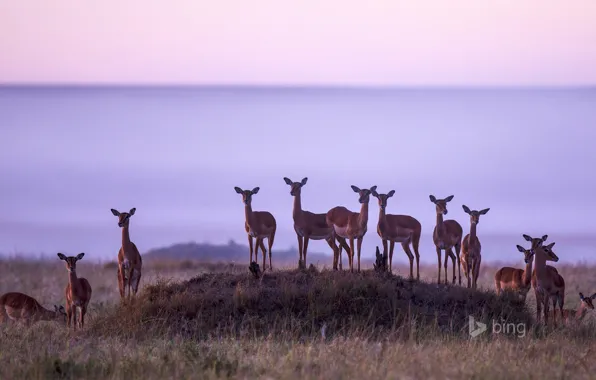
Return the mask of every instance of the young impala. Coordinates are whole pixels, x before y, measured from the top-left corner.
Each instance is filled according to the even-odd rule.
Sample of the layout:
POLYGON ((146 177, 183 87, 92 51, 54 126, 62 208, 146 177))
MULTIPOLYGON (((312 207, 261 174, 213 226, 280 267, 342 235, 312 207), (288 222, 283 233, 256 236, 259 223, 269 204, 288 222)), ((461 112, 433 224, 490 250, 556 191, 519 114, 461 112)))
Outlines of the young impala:
POLYGON ((54 311, 46 309, 34 298, 21 292, 10 292, 3 294, 0 298, 0 324, 9 320, 29 326, 38 321, 56 321, 62 324, 66 324, 66 312, 63 306, 54 305, 54 311))
POLYGON ((82 277, 77 277, 76 270, 76 262, 82 259, 85 253, 80 253, 76 256, 68 256, 68 257, 61 253, 57 253, 57 255, 61 260, 65 261, 65 265, 69 275, 69 281, 65 289, 67 322, 67 326, 70 327, 72 318, 74 318, 73 330, 77 328, 77 323, 76 312, 78 309, 78 326, 82 329, 84 326, 84 320, 87 309, 92 293, 91 287, 87 279, 82 277))

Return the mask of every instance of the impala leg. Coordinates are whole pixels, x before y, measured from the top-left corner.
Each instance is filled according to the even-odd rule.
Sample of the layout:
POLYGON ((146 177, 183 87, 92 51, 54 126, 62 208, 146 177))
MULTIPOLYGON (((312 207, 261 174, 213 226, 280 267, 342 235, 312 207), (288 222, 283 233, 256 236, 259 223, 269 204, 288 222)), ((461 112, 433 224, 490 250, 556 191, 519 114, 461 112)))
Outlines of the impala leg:
POLYGON ((66 304, 67 322, 67 328, 70 328, 71 326, 72 317, 73 315, 72 306, 68 301, 66 304))
POLYGON ((475 259, 474 276, 474 281, 473 288, 476 289, 477 289, 477 278, 478 280, 481 264, 481 256, 478 256, 476 260, 475 259))
POLYGON ((303 250, 304 248, 303 254, 304 266, 306 267, 307 264, 306 263, 307 250, 309 241, 309 237, 307 236, 305 236, 304 239, 304 243, 303 250))
POLYGON ((410 263, 410 277, 413 281, 414 275, 413 277, 413 272, 414 256, 411 251, 409 247, 409 243, 407 242, 403 242, 402 245, 402 247, 409 259, 410 263))
POLYGON ((120 267, 119 265, 117 273, 118 281, 119 291, 121 298, 121 300, 124 299, 124 291, 125 293, 124 284, 124 277, 120 267))
MULTIPOLYGON (((271 272, 273 270, 272 261, 272 249, 274 236, 275 230, 268 238, 269 257, 270 264, 270 268, 271 272)), ((263 244, 263 243, 264 242, 260 243, 263 244)))
POLYGON ((332 250, 333 252, 333 270, 337 270, 338 258, 338 252, 336 252, 340 249, 335 245, 335 239, 331 236, 325 239, 325 240, 332 250))
POLYGON ((542 298, 543 299, 544 313, 544 322, 545 326, 548 326, 548 321, 549 307, 550 305, 549 300, 549 296, 546 294, 544 294, 542 298))
POLYGON ((361 250, 362 242, 363 238, 362 237, 357 239, 357 247, 358 265, 358 272, 360 272, 360 264, 361 250))
POLYGON ((540 322, 542 311, 542 298, 541 294, 537 291, 535 291, 536 305, 536 323, 539 324, 540 322))
POLYGON ((350 253, 350 249, 347 242, 346 243, 346 239, 341 237, 337 237, 338 242, 340 243, 339 247, 340 257, 339 266, 340 264, 340 271, 342 268, 342 260, 341 258, 342 248, 345 250, 348 257, 349 259, 350 253))
MULTIPOLYGON (((556 316, 558 299, 556 295, 555 297, 550 297, 552 298, 553 310, 553 324, 555 328, 557 327, 556 316)), ((561 320, 562 318, 562 313, 561 315, 561 320)))
POLYGON ((297 235, 298 244, 299 256, 299 267, 300 265, 300 261, 304 260, 303 257, 303 237, 298 234, 297 235))
POLYGON ((474 261, 474 259, 469 257, 468 258, 466 264, 466 273, 468 288, 471 288, 472 286, 472 278, 473 276, 472 269, 474 261))
POLYGON ((455 253, 457 261, 458 275, 458 279, 460 287, 461 285, 461 265, 460 261, 461 247, 461 243, 459 243, 455 245, 455 253))
MULTIPOLYGON (((382 240, 383 250, 383 256, 385 257, 389 257, 388 242, 388 240, 384 239, 382 240)), ((391 266, 389 266, 389 271, 391 271, 391 266)))
POLYGON ((437 283, 440 284, 441 282, 441 249, 437 247, 436 250, 438 261, 438 279, 437 283))
MULTIPOLYGON (((343 270, 342 249, 341 243, 338 248, 338 254, 339 266, 339 270, 343 270)), ((349 259, 349 251, 348 253, 348 261, 349 259)))
POLYGON ((449 249, 445 249, 444 264, 443 262, 444 272, 444 280, 445 284, 448 284, 448 267, 449 253, 449 249))
POLYGON ((352 237, 350 237, 350 251, 348 255, 349 264, 350 268, 350 271, 353 272, 353 265, 354 251, 355 253, 354 246, 354 238, 352 237))
POLYGON ((138 286, 140 281, 141 275, 141 271, 137 269, 133 269, 130 282, 132 287, 133 295, 134 293, 135 297, 138 291, 138 286))
POLYGON ((258 259, 258 251, 260 247, 263 258, 263 271, 267 270, 266 269, 266 259, 267 253, 265 249, 264 250, 263 238, 256 238, 255 247, 255 261, 259 260, 258 259))
MULTIPOLYGON (((252 263, 253 259, 253 238, 252 236, 247 234, 248 238, 249 248, 249 264, 252 263)), ((257 257, 255 257, 255 261, 257 261, 257 257)))

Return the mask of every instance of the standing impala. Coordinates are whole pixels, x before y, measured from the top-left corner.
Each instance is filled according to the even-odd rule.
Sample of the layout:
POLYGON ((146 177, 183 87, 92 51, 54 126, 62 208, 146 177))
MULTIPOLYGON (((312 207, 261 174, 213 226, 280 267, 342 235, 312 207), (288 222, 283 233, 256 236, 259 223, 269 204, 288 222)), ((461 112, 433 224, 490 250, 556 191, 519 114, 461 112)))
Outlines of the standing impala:
POLYGON ((234 187, 236 193, 241 194, 243 202, 245 206, 245 229, 248 235, 250 255, 250 263, 252 263, 253 247, 253 238, 256 238, 255 249, 255 260, 257 262, 259 246, 263 255, 263 272, 266 268, 266 257, 267 253, 264 246, 263 239, 268 238, 270 270, 273 270, 272 263, 272 250, 276 229, 276 221, 274 217, 270 212, 264 211, 253 211, 251 206, 252 196, 258 193, 259 187, 249 190, 243 190, 238 187, 234 187))
POLYGON ((63 306, 54 305, 54 311, 46 309, 34 298, 23 293, 17 292, 10 292, 3 294, 0 298, 0 324, 9 320, 29 326, 38 321, 55 321, 65 325, 66 319, 66 312, 63 306))
MULTIPOLYGON (((353 185, 351 187, 354 192, 358 193, 361 209, 359 213, 353 212, 342 206, 337 206, 329 210, 326 215, 326 220, 328 225, 333 227, 335 235, 345 239, 349 239, 350 243, 350 250, 348 254, 350 270, 353 272, 354 246, 354 240, 357 239, 358 269, 360 273, 360 261, 362 240, 367 231, 368 213, 369 208, 370 194, 375 191, 377 186, 373 186, 369 189, 361 189, 353 185)), ((337 268, 337 261, 339 257, 339 249, 333 239, 334 259, 334 263, 333 267, 337 268)))
POLYGON ((477 279, 479 275, 481 260, 481 245, 476 232, 479 221, 480 215, 484 215, 491 209, 487 208, 479 211, 475 210, 470 210, 466 205, 462 205, 463 210, 470 215, 470 233, 463 238, 462 245, 462 250, 460 260, 466 277, 468 282, 468 288, 472 287, 473 289, 477 289, 477 279))
MULTIPOLYGON (((542 311, 542 307, 544 307, 544 324, 548 326, 549 304, 549 300, 553 297, 553 310, 556 310, 556 303, 560 304, 561 314, 563 309, 565 284, 563 279, 556 270, 548 270, 546 263, 548 261, 559 262, 558 256, 553 252, 552 248, 555 243, 553 242, 546 246, 540 246, 534 249, 535 259, 535 268, 532 280, 532 285, 535 291, 537 312, 536 319, 539 324, 540 320, 540 315, 542 311)), ((556 318, 553 318, 553 323, 556 328, 556 318)), ((532 240, 529 236, 525 240, 532 240)))
POLYGON ((436 225, 433 231, 433 241, 436 248, 438 263, 438 283, 441 283, 441 250, 445 250, 444 270, 445 272, 445 284, 448 283, 447 277, 448 257, 451 258, 453 270, 453 285, 456 280, 455 270, 457 261, 458 274, 459 280, 459 286, 461 284, 460 255, 463 231, 461 226, 456 220, 443 220, 443 216, 448 214, 447 203, 451 201, 455 196, 451 195, 443 199, 438 199, 433 195, 429 195, 430 201, 436 205, 436 225), (453 252, 452 248, 455 248, 455 255, 453 252))
POLYGON ((124 300, 126 293, 126 289, 128 289, 128 297, 131 297, 132 291, 136 296, 141 276, 142 264, 142 259, 139 251, 134 243, 130 239, 129 228, 130 218, 136 213, 136 208, 132 208, 129 212, 120 212, 115 209, 111 209, 112 214, 118 217, 118 225, 122 230, 122 235, 121 246, 118 253, 118 281, 121 300, 124 300))
POLYGON ((496 272, 494 277, 497 296, 500 295, 502 290, 511 290, 517 292, 524 303, 526 301, 527 294, 531 287, 532 267, 534 256, 534 251, 531 249, 526 249, 518 244, 516 247, 518 251, 524 253, 525 270, 511 267, 503 267, 496 272))
POLYGON ((57 253, 57 255, 61 260, 65 261, 67 271, 69 272, 69 281, 65 289, 67 322, 67 326, 70 327, 71 323, 71 319, 74 319, 73 327, 76 331, 77 323, 81 330, 84 326, 84 320, 87 309, 92 293, 91 287, 87 279, 82 277, 77 277, 76 270, 76 262, 82 259, 85 253, 80 253, 76 256, 68 256, 68 257, 61 253, 57 253), (76 315, 78 309, 78 322, 76 315))
POLYGON ((413 266, 414 256, 411 251, 409 245, 411 242, 416 258, 417 279, 419 280, 419 254, 418 250, 421 233, 421 225, 418 220, 408 215, 404 215, 386 214, 386 210, 388 198, 392 197, 396 191, 392 190, 385 194, 380 194, 373 190, 372 195, 378 199, 379 209, 379 218, 377 228, 378 234, 382 240, 384 250, 383 255, 387 256, 387 246, 389 240, 389 271, 392 272, 392 260, 395 242, 401 243, 403 249, 409 259, 410 265, 410 278, 413 278, 413 266))
MULTIPOLYGON (((307 182, 308 178, 306 177, 299 182, 294 182, 284 176, 285 183, 291 187, 290 195, 294 197, 293 211, 294 229, 297 235, 299 251, 299 260, 306 268, 306 259, 309 240, 325 240, 332 249, 334 248, 333 239, 334 239, 333 228, 326 224, 326 213, 316 214, 302 209, 301 202, 301 189, 307 182)), ((349 249, 344 238, 337 237, 340 243, 349 253, 349 249)))

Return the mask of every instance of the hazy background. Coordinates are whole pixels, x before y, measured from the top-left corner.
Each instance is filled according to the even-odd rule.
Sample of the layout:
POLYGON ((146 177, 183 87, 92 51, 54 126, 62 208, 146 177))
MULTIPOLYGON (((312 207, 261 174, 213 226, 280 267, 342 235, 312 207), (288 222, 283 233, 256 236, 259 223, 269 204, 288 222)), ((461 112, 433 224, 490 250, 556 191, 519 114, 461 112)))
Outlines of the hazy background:
MULTIPOLYGON (((521 260, 514 244, 526 245, 520 234, 549 235, 563 261, 592 260, 596 243, 594 153, 596 114, 596 29, 593 25, 596 1, 510 1, 488 2, 466 1, 376 1, 366 5, 356 1, 250 2, 180 1, 172 4, 131 1, 87 4, 64 0, 51 3, 29 0, 0 3, 0 190, 0 252, 30 254, 85 251, 98 258, 115 258, 120 242, 120 230, 110 208, 138 210, 131 223, 131 236, 142 252, 155 247, 188 241, 226 243, 231 239, 245 245, 243 204, 232 187, 262 188, 252 201, 254 210, 270 210, 279 221, 274 250, 297 245, 291 217, 292 199, 282 177, 310 179, 303 191, 303 208, 320 213, 341 204, 357 212, 359 204, 349 185, 378 187, 378 192, 396 191, 387 212, 413 215, 423 224, 422 261, 437 262, 430 235, 436 219, 429 193, 441 198, 454 194, 448 217, 457 219, 468 233, 469 219, 460 206, 491 209, 478 226, 485 260, 521 260)), ((363 255, 371 257, 380 240, 376 232, 378 207, 372 198, 363 255)), ((311 242, 310 251, 329 252, 325 242, 311 242)), ((403 261, 405 257, 399 246, 395 259, 403 261)))

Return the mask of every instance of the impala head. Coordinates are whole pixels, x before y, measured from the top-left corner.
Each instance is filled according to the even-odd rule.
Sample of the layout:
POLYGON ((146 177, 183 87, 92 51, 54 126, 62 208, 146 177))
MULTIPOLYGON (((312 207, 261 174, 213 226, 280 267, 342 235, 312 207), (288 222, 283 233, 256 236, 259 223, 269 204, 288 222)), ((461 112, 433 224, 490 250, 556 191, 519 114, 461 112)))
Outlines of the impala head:
POLYGON ((475 210, 470 210, 466 205, 462 205, 463 211, 470 215, 470 220, 471 224, 478 224, 479 222, 480 215, 485 215, 490 209, 491 208, 487 208, 479 211, 475 210))
POLYGON ((524 253, 524 262, 527 264, 529 264, 533 258, 535 253, 532 249, 526 249, 523 247, 519 245, 516 245, 517 249, 521 252, 524 253))
POLYGON ((292 182, 289 178, 285 177, 283 178, 285 182, 285 183, 291 187, 290 194, 290 195, 295 196, 300 195, 301 188, 307 183, 307 177, 303 178, 302 181, 298 182, 292 182))
POLYGON ((443 199, 437 199, 434 195, 430 195, 429 197, 431 202, 435 204, 436 206, 436 213, 438 214, 447 215, 448 213, 447 207, 447 203, 451 201, 454 197, 454 195, 451 195, 443 199))
POLYGON ((118 226, 122 228, 123 227, 128 227, 130 217, 134 215, 136 210, 136 208, 131 208, 129 212, 120 212, 115 209, 111 209, 111 211, 113 215, 118 217, 118 226))
POLYGON ((370 203, 369 202, 370 198, 370 194, 376 190, 377 186, 373 186, 369 189, 361 189, 356 186, 352 185, 351 186, 352 190, 355 192, 359 194, 359 203, 364 204, 370 203))
POLYGON ((549 235, 544 235, 540 238, 533 238, 529 235, 523 234, 523 238, 527 241, 531 242, 531 246, 530 249, 535 249, 542 246, 545 241, 547 240, 548 236, 549 235))
POLYGON ((396 191, 392 190, 390 191, 386 194, 380 194, 375 191, 377 190, 372 190, 371 194, 378 199, 378 203, 381 210, 385 210, 387 205, 388 198, 392 197, 396 191))
POLYGON ((584 296, 581 292, 579 293, 580 301, 584 304, 582 305, 592 310, 595 309, 595 308, 592 301, 595 297, 596 299, 596 293, 589 297, 584 297, 584 296))
POLYGON ((544 245, 539 248, 545 253, 546 257, 546 260, 549 261, 558 262, 559 260, 558 256, 555 253, 552 249, 552 248, 555 244, 555 242, 551 242, 551 243, 545 246, 544 245))
POLYGON ((60 306, 54 305, 55 319, 63 322, 66 323, 66 319, 67 315, 64 307, 61 304, 60 306))
POLYGON ((82 259, 85 254, 84 253, 80 253, 76 256, 68 256, 68 257, 61 253, 57 253, 57 255, 60 259, 65 261, 67 270, 70 272, 76 272, 76 263, 77 261, 82 259))
POLYGON ((234 187, 234 188, 236 192, 237 193, 242 195, 242 200, 245 205, 250 206, 251 204, 252 199, 252 195, 257 194, 260 188, 258 187, 253 188, 255 189, 249 190, 242 190, 242 189, 238 187, 234 187))

